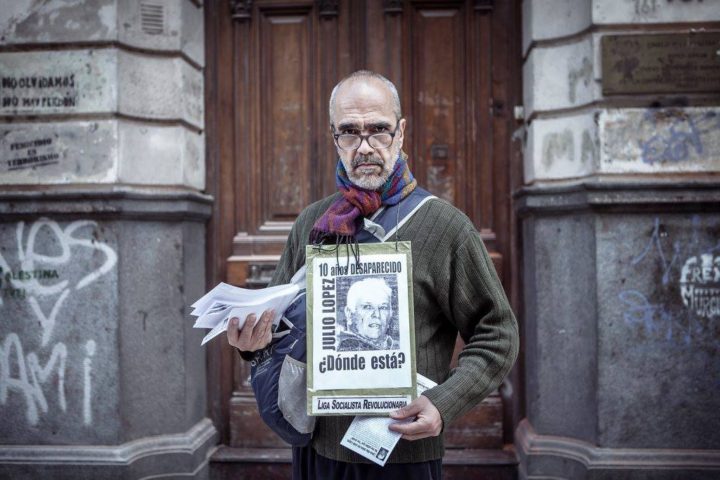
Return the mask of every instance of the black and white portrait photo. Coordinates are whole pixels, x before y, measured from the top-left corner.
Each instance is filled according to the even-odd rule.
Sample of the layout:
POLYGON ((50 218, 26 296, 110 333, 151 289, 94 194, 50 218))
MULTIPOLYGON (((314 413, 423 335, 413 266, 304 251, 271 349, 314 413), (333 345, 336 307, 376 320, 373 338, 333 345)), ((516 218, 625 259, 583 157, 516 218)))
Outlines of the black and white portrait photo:
POLYGON ((338 277, 338 318, 344 318, 344 328, 338 335, 337 351, 392 350, 399 349, 397 282, 396 275, 367 275, 361 276, 338 277))

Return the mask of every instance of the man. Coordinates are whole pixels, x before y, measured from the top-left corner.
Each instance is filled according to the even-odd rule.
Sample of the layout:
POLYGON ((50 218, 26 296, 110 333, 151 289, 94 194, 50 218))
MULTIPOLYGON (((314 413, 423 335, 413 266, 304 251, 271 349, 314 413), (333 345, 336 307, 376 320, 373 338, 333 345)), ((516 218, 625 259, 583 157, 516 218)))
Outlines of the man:
POLYGON ((392 290, 382 278, 369 278, 355 282, 348 290, 345 309, 346 329, 338 335, 337 351, 389 350, 398 348, 398 342, 388 333, 393 315, 392 304, 392 290))
MULTIPOLYGON (((339 157, 336 172, 337 193, 309 206, 297 217, 271 284, 286 283, 305 263, 305 246, 309 244, 372 241, 372 236, 363 226, 372 215, 374 222, 397 218, 407 213, 407 205, 418 205, 416 212, 406 223, 396 225, 383 240, 410 240, 412 245, 413 292, 417 371, 439 384, 425 392, 407 406, 390 415, 396 419, 415 419, 411 422, 394 424, 390 428, 404 435, 382 469, 339 444, 353 417, 318 417, 310 447, 293 449, 293 477, 313 479, 336 478, 440 478, 444 450, 441 432, 446 425, 469 410, 497 387, 513 365, 518 349, 517 324, 485 248, 474 226, 464 214, 446 202, 432 198, 416 184, 402 150, 406 125, 396 88, 390 81, 373 72, 358 71, 343 79, 333 90, 330 100, 330 126, 339 157), (459 356, 458 365, 451 373, 449 366, 458 332, 467 344, 459 356)), ((242 331, 228 329, 229 342, 242 350, 255 350, 269 343, 268 314, 258 322, 250 317, 242 331)))

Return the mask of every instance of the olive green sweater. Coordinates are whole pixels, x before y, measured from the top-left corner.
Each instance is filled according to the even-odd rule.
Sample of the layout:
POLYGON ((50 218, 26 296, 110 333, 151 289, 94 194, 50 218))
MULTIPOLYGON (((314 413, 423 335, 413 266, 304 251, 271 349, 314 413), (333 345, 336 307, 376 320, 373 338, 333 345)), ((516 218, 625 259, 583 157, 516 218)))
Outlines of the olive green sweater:
MULTIPOLYGON (((518 331, 516 321, 490 259, 477 231, 465 215, 446 201, 434 199, 425 203, 396 233, 398 240, 412 241, 413 283, 417 371, 439 384, 424 393, 440 412, 445 426, 468 411, 499 386, 515 361, 518 350, 518 331), (457 368, 451 371, 449 367, 458 331, 466 344, 460 355, 457 368)), ((338 193, 309 206, 300 214, 293 227, 271 284, 287 283, 295 272, 305 264, 305 248, 313 223, 325 212, 338 193)), ((339 445, 353 417, 318 417, 312 444, 318 454, 338 461, 367 463, 366 459, 339 445)), ((444 451, 442 435, 438 437, 412 441, 401 440, 389 458, 389 462, 417 462, 442 458, 444 451)))

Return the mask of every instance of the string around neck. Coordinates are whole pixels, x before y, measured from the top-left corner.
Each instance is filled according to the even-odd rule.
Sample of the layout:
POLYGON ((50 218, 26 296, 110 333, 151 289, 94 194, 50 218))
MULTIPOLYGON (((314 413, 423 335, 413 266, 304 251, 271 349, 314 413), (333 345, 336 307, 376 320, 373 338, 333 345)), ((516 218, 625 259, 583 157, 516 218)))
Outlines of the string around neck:
POLYGON ((355 235, 336 235, 332 236, 325 236, 321 239, 321 243, 313 244, 313 248, 319 252, 323 252, 330 253, 334 252, 336 257, 336 266, 339 271, 340 265, 339 253, 342 245, 345 245, 346 261, 345 270, 349 271, 350 262, 352 257, 356 265, 360 263, 360 245, 355 235), (329 241, 334 236, 334 243, 325 243, 325 241, 329 241))

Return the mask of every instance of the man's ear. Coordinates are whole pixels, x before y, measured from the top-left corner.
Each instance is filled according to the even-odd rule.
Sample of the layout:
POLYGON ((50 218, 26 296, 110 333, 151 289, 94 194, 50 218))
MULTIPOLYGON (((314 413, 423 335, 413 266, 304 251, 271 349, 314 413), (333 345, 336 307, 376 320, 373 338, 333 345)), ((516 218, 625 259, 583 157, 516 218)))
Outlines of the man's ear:
POLYGON ((401 148, 403 144, 404 140, 404 133, 406 125, 406 120, 405 118, 401 118, 398 123, 398 127, 396 135, 396 137, 399 143, 399 147, 401 148))

